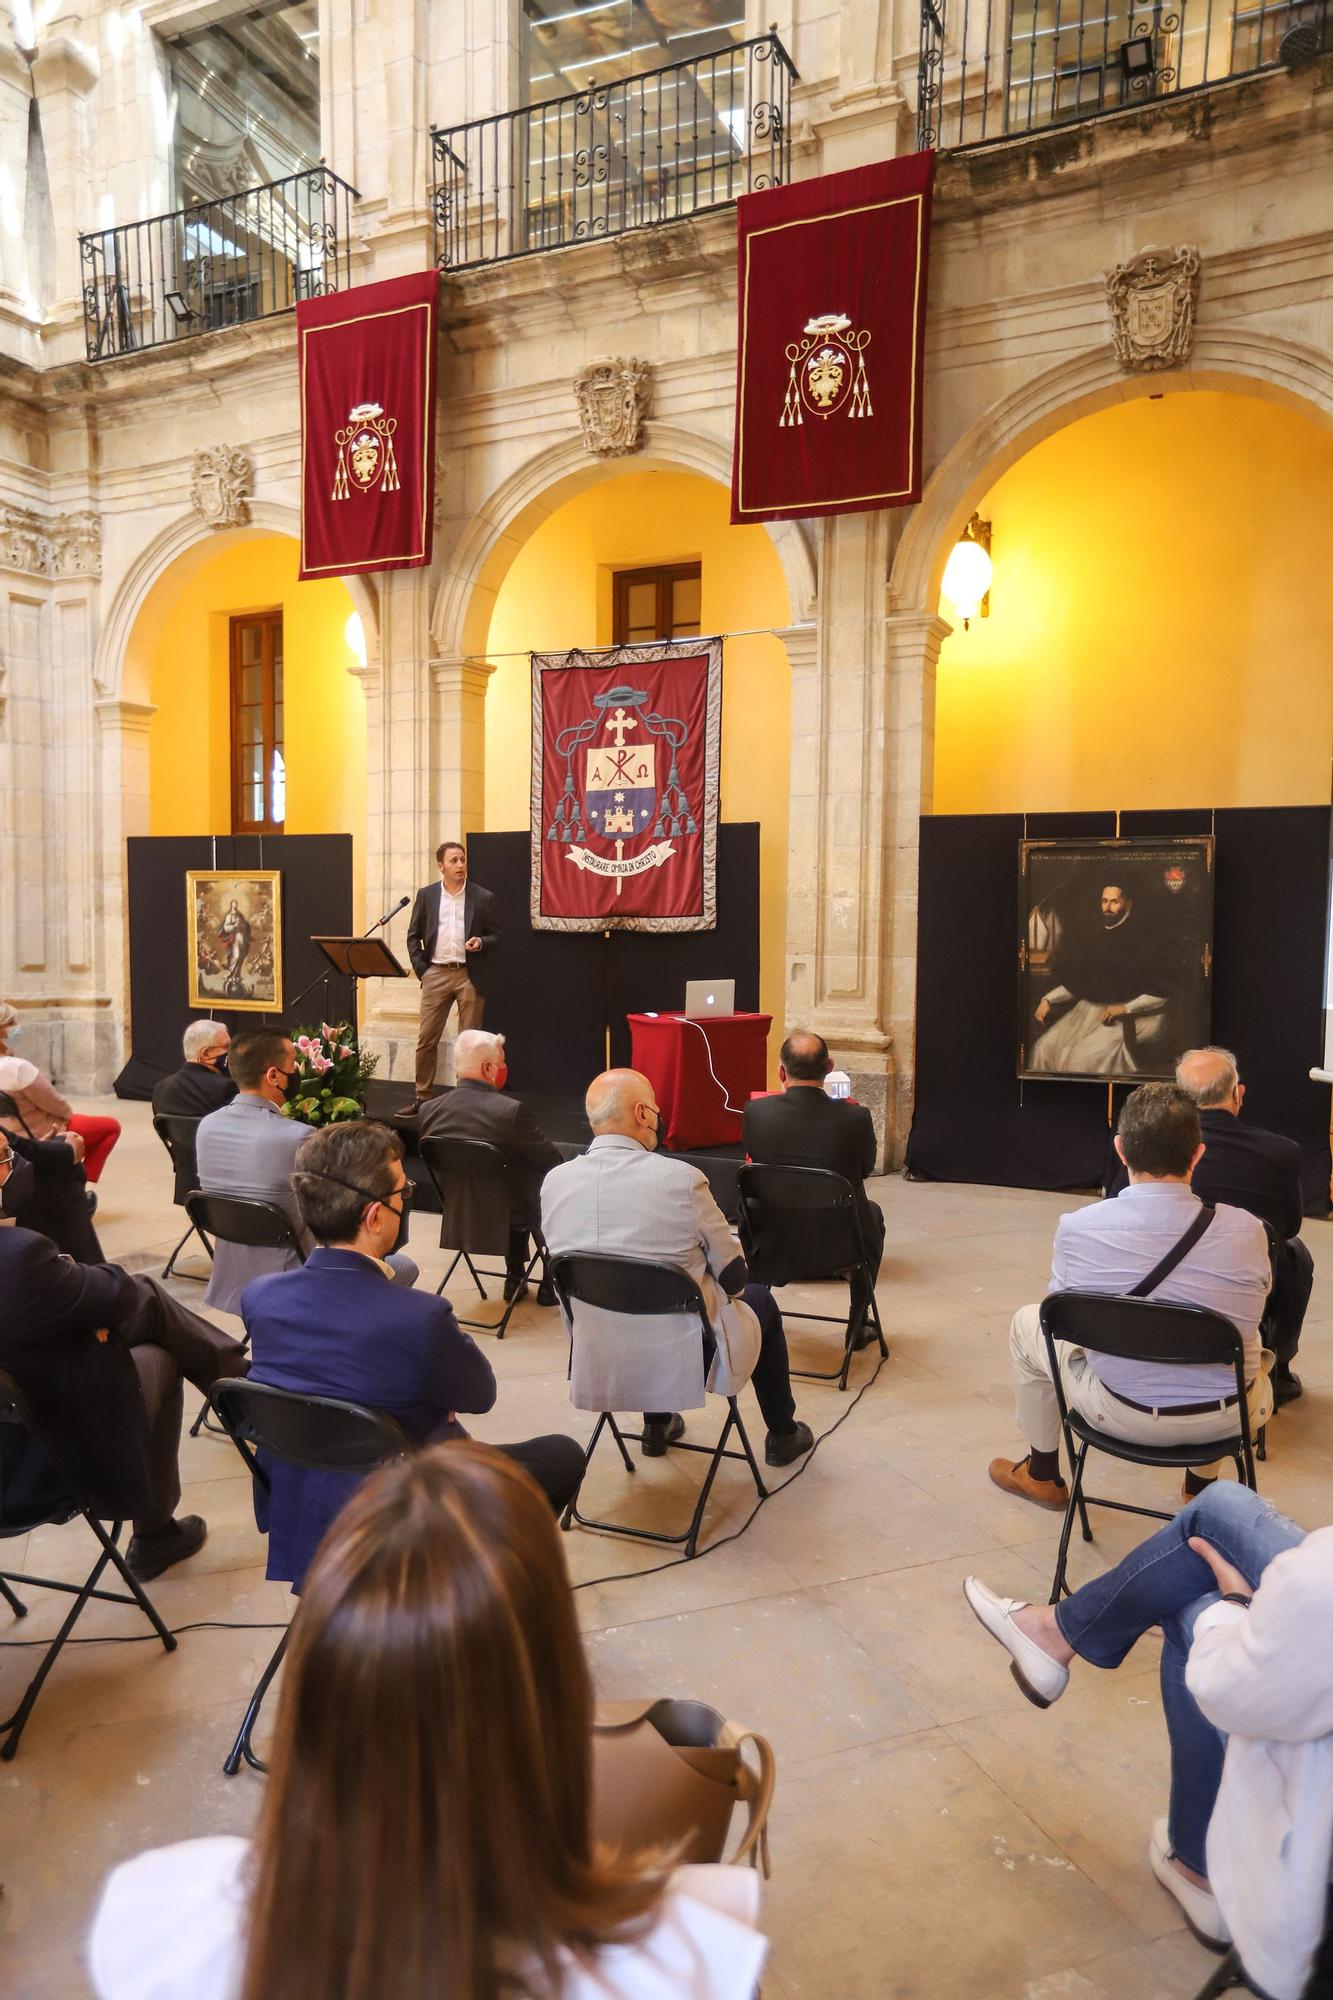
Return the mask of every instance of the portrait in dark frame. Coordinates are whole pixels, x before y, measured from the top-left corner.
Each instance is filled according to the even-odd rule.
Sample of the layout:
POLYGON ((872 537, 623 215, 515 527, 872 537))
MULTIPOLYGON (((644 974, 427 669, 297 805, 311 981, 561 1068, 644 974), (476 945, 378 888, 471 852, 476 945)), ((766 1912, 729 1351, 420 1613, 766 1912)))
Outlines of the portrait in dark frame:
POLYGON ((1019 858, 1019 1024, 1017 1072, 1020 1078, 1134 1082, 1170 1078, 1184 1049, 1207 1042, 1211 1015, 1213 839, 1130 838, 1021 841, 1019 858))

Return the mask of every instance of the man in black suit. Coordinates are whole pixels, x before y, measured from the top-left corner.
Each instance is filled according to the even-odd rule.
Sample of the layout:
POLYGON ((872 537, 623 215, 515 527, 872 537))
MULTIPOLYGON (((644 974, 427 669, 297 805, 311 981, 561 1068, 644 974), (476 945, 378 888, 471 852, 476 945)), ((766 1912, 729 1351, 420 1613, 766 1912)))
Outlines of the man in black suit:
MULTIPOLYGON (((500 1148, 508 1158, 511 1209, 504 1292, 506 1301, 526 1296, 525 1272, 529 1253, 529 1232, 540 1228, 541 1186, 546 1172, 563 1159, 523 1102, 504 1093, 507 1071, 503 1036, 476 1029, 463 1029, 455 1045, 456 1086, 425 1105, 420 1115, 419 1138, 481 1139, 500 1148)), ((469 1186, 453 1177, 446 1188, 441 1243, 456 1247, 468 1244, 470 1221, 469 1186)), ((550 1307, 557 1302, 550 1279, 544 1269, 537 1295, 537 1304, 550 1307)))
POLYGON ((0 1130, 0 1149, 7 1140, 13 1154, 10 1176, 5 1188, 3 1213, 22 1228, 47 1236, 58 1250, 81 1263, 102 1262, 102 1251, 92 1221, 92 1196, 82 1167, 83 1141, 72 1131, 45 1141, 0 1130))
POLYGON ((484 888, 467 880, 467 852, 460 842, 446 841, 435 851, 441 881, 418 890, 408 927, 407 944, 411 963, 421 983, 420 1025, 415 1061, 415 1097, 398 1115, 413 1116, 434 1091, 439 1044, 452 1008, 457 1003, 460 1031, 482 1026, 487 955, 500 945, 496 898, 484 888))
POLYGON ((226 1072, 231 1035, 225 1024, 208 1020, 191 1021, 183 1035, 183 1067, 159 1081, 152 1093, 153 1114, 201 1119, 232 1100, 238 1087, 226 1072))
MULTIPOLYGON (((883 1253, 885 1231, 882 1210, 865 1195, 865 1176, 874 1172, 877 1147, 873 1121, 868 1109, 826 1096, 823 1085, 833 1064, 825 1041, 809 1031, 795 1031, 781 1045, 779 1072, 783 1093, 749 1101, 743 1115, 743 1143, 748 1156, 757 1164, 828 1169, 844 1177, 852 1186, 874 1281, 883 1253)), ((798 1262, 809 1265, 808 1275, 823 1275, 817 1238, 808 1248, 791 1246, 798 1262)), ((860 1345, 869 1337, 865 1323, 869 1299, 854 1286, 852 1308, 861 1323, 860 1345)))
POLYGON ((1278 1405, 1299 1397, 1303 1388, 1292 1368, 1313 1283, 1313 1259, 1300 1237, 1303 1215, 1300 1150, 1294 1141, 1240 1120, 1245 1091, 1234 1055, 1222 1048, 1208 1047, 1185 1052, 1176 1068, 1176 1083, 1199 1107, 1205 1153, 1193 1173, 1192 1190, 1211 1206, 1221 1203, 1246 1210, 1270 1226, 1276 1241, 1270 1314, 1272 1344, 1277 1358, 1271 1377, 1278 1405))
MULTIPOLYGON (((134 1528, 126 1563, 140 1580, 149 1580, 201 1547, 207 1528, 200 1516, 174 1517, 180 1494, 178 1459, 184 1377, 203 1391, 222 1376, 245 1374, 248 1363, 239 1343, 179 1305, 156 1281, 109 1264, 83 1265, 61 1255, 47 1237, 17 1226, 0 1227, 0 1367, 15 1378, 61 1459, 96 1506, 110 1518, 132 1517, 134 1528)), ((45 1454, 17 1428, 0 1425, 0 1506, 19 1518, 60 1493, 60 1485, 45 1454)), ((0 1140, 0 1207, 14 1166, 10 1150, 0 1140)))

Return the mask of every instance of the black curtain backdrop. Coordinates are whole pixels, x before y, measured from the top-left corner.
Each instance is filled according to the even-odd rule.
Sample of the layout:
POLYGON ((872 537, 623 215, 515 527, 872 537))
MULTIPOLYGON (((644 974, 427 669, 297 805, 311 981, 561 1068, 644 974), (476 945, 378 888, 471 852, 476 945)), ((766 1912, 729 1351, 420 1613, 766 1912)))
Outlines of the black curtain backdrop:
POLYGON ((757 1010, 759 983, 759 824, 720 824, 717 870, 718 923, 713 931, 685 933, 569 933, 533 930, 529 919, 530 837, 527 832, 476 834, 469 836, 469 874, 498 896, 503 944, 489 963, 485 1025, 505 1034, 514 1090, 581 1098, 591 1077, 605 1067, 606 1029, 610 1025, 612 1064, 630 1061, 626 1012, 676 1010, 683 1004, 685 983, 692 978, 736 978, 738 1010, 757 1010))
POLYGON ((189 1006, 185 878, 187 870, 278 869, 282 875, 283 1012, 281 1016, 214 1009, 212 1017, 226 1022, 234 1036, 259 1027, 348 1019, 351 982, 330 973, 327 992, 321 983, 293 1010, 296 995, 328 965, 310 936, 348 934, 352 924, 352 840, 350 835, 269 835, 261 836, 134 837, 127 840, 130 948, 131 1059, 114 1086, 121 1097, 149 1097, 156 1080, 181 1066, 181 1035, 189 1021, 210 1011, 189 1006))
MULTIPOLYGON (((1054 1189, 1091 1188, 1102 1180, 1109 1140, 1108 1087, 1084 1082, 1017 1080, 1017 842, 1024 837, 1111 837, 1117 832, 1114 813, 928 817, 921 824, 915 1108, 906 1168, 916 1178, 1054 1189)), ((1121 835, 1216 835, 1212 1040, 1236 1051, 1247 1087, 1245 1117, 1296 1140, 1302 1147, 1307 1208, 1326 1213, 1330 1170, 1327 1093, 1307 1079, 1322 1047, 1323 986, 1329 879, 1330 810, 1326 807, 1122 813, 1121 835)), ((1127 1085, 1111 1092, 1111 1119, 1117 1116, 1127 1085)))

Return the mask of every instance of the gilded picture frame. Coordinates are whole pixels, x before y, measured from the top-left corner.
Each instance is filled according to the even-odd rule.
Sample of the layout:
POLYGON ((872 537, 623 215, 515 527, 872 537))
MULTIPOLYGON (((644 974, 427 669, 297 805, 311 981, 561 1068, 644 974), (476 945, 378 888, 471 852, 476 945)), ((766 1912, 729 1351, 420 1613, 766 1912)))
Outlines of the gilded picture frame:
POLYGON ((206 1011, 281 1014, 283 1003, 282 948, 282 885, 281 870, 188 870, 186 874, 186 924, 189 1006, 206 1011))

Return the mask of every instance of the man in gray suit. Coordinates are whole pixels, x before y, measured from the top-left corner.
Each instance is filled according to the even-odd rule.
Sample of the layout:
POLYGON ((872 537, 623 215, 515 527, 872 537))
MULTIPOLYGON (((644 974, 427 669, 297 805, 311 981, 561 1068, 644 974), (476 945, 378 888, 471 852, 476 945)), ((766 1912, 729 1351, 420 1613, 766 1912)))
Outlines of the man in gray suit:
MULTIPOLYGON (((239 1091, 233 1101, 201 1119, 195 1143, 200 1187, 203 1192, 248 1197, 273 1203, 288 1215, 306 1254, 315 1246, 300 1216, 291 1180, 296 1152, 312 1130, 306 1123, 284 1117, 282 1107, 299 1083, 300 1073, 292 1040, 282 1031, 263 1030, 240 1038, 231 1047, 228 1070, 239 1091)), ((241 1292, 256 1277, 296 1268, 301 1261, 296 1252, 230 1243, 218 1239, 204 1303, 224 1312, 239 1313, 241 1292)), ((389 1256, 396 1284, 412 1286, 418 1274, 416 1264, 401 1251, 389 1256)))
POLYGON ((796 1418, 780 1311, 767 1287, 748 1284, 739 1242, 713 1198, 705 1175, 685 1161, 657 1153, 661 1117, 650 1080, 631 1069, 600 1074, 588 1089, 585 1108, 594 1137, 588 1153, 550 1170, 542 1183, 542 1228, 551 1258, 582 1252, 644 1258, 686 1270, 698 1283, 708 1314, 714 1355, 705 1359, 697 1318, 685 1314, 633 1320, 584 1305, 576 1305, 570 1397, 576 1408, 597 1411, 652 1406, 644 1415, 643 1455, 660 1457, 685 1428, 679 1409, 703 1407, 707 1387, 724 1396, 736 1395, 751 1378, 767 1428, 766 1464, 786 1466, 812 1448, 810 1427, 796 1418))

